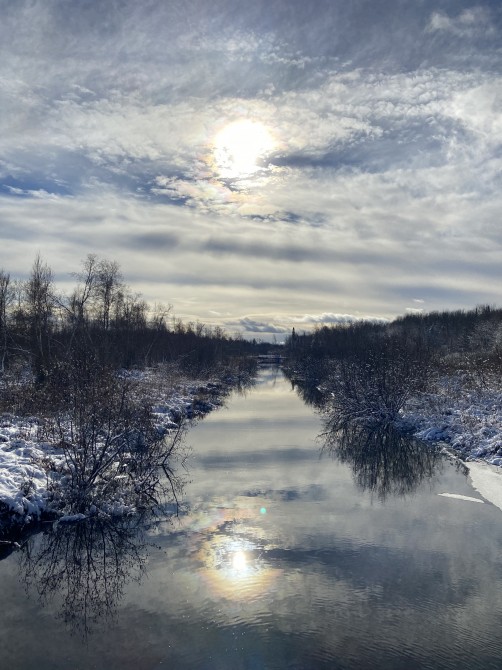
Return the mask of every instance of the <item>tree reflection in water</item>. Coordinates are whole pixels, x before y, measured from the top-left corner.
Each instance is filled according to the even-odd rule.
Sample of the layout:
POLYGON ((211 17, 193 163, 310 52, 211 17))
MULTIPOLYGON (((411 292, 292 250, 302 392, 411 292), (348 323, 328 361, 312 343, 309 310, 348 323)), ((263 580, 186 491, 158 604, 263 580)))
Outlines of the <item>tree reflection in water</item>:
POLYGON ((95 518, 77 523, 57 523, 42 535, 32 537, 25 545, 21 554, 21 571, 27 587, 34 587, 44 606, 53 600, 60 601, 60 611, 58 615, 72 631, 87 636, 99 620, 113 619, 117 606, 123 595, 125 585, 131 581, 139 581, 145 570, 147 544, 145 538, 143 518, 128 518, 115 521, 95 518))
POLYGON ((328 453, 340 461, 351 466, 355 480, 361 488, 377 495, 382 501, 389 496, 401 496, 412 493, 425 481, 441 471, 445 456, 439 446, 428 445, 388 424, 367 427, 353 424, 336 431, 329 431, 322 434, 323 444, 322 451, 328 453))

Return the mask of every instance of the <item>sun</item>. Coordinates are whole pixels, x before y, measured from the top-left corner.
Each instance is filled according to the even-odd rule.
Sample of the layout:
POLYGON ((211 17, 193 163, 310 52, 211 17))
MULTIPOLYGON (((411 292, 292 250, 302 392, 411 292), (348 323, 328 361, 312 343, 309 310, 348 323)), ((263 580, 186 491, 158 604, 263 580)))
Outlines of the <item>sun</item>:
POLYGON ((273 149, 275 145, 273 137, 264 125, 260 122, 244 119, 230 123, 218 132, 214 140, 214 158, 217 170, 222 178, 240 178, 249 176, 264 168, 263 160, 273 149))

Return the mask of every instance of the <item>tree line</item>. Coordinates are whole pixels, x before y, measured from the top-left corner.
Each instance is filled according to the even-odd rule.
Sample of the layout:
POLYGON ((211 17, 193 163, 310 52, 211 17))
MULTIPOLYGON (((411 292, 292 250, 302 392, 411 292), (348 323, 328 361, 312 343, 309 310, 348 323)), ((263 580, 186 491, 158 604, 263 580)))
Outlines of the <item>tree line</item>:
POLYGON ((461 372, 468 376, 472 383, 486 386, 498 383, 502 369, 502 309, 486 305, 469 310, 447 311, 404 315, 389 323, 365 322, 320 327, 313 332, 298 335, 293 331, 286 343, 289 359, 289 374, 293 380, 299 381, 305 398, 330 407, 332 430, 342 429, 354 422, 386 422, 395 420, 410 397, 429 388, 432 381, 440 375, 461 372))
POLYGON ((0 268, 0 372, 21 365, 29 365, 37 382, 42 384, 52 369, 61 361, 76 355, 90 355, 101 365, 107 365, 117 368, 145 367, 161 362, 177 361, 187 372, 197 374, 232 357, 253 353, 257 347, 239 337, 229 337, 220 326, 213 327, 198 323, 185 323, 174 317, 170 306, 160 305, 150 306, 139 293, 135 293, 126 285, 119 263, 90 254, 82 263, 79 271, 72 274, 76 284, 67 295, 57 290, 52 270, 39 255, 35 259, 28 277, 25 281, 11 278, 9 273, 0 268))

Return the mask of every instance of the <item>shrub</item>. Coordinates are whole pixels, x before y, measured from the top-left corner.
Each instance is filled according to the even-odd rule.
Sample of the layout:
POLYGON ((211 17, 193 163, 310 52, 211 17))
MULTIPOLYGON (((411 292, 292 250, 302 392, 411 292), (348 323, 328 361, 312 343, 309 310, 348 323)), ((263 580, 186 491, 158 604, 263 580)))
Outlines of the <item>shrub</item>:
POLYGON ((45 392, 51 400, 50 412, 46 414, 41 429, 41 437, 49 440, 63 451, 66 467, 60 487, 55 483, 55 495, 60 497, 60 508, 71 513, 87 513, 94 508, 109 512, 123 513, 131 509, 158 502, 159 491, 162 487, 162 473, 175 498, 179 485, 168 462, 183 433, 182 429, 168 438, 155 427, 150 407, 138 397, 136 381, 119 376, 113 370, 99 365, 90 358, 85 357, 72 360, 53 369, 45 392))
POLYGON ((325 386, 329 394, 327 408, 333 429, 340 428, 352 422, 367 424, 395 422, 408 398, 426 387, 432 367, 427 357, 418 349, 413 350, 389 338, 375 340, 363 353, 337 362, 325 386))

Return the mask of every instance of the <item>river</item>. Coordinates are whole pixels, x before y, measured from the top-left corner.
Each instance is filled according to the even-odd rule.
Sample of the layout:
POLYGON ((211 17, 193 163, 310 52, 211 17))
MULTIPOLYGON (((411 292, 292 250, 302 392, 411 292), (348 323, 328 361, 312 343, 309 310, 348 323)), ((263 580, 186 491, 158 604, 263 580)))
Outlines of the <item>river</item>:
POLYGON ((480 497, 451 459, 414 443, 404 460, 390 443, 383 449, 368 445, 343 445, 335 452, 322 450, 321 419, 302 401, 279 370, 268 368, 260 372, 257 384, 245 395, 233 394, 226 407, 211 414, 188 432, 191 453, 186 464, 185 511, 177 518, 148 523, 138 528, 131 522, 120 528, 75 524, 56 534, 38 535, 24 548, 0 562, 0 667, 22 670, 159 669, 189 670, 336 669, 499 669, 502 665, 502 511, 480 497))

